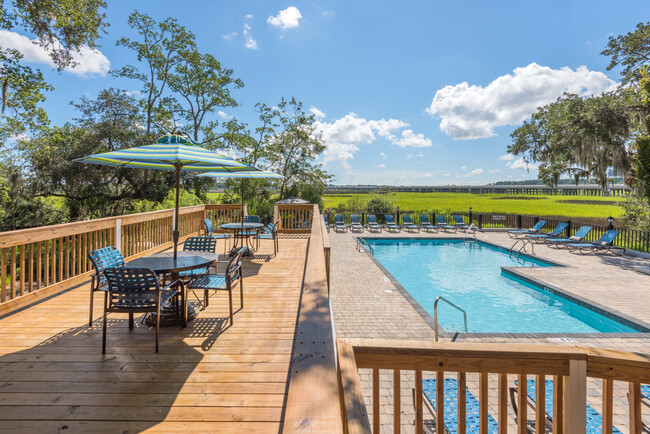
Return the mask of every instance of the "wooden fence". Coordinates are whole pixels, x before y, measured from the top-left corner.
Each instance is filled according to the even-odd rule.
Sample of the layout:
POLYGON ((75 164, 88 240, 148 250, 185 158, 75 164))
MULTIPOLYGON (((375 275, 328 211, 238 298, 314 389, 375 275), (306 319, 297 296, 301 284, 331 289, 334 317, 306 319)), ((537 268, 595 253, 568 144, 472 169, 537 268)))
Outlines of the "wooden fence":
POLYGON ((437 434, 445 432, 445 424, 449 423, 459 433, 465 433, 467 421, 466 394, 467 374, 478 374, 479 427, 481 433, 488 433, 489 396, 495 396, 490 392, 489 384, 496 385, 496 414, 499 433, 506 433, 508 426, 508 381, 513 377, 517 379, 518 434, 528 433, 527 378, 533 377, 536 385, 534 421, 537 433, 546 433, 545 380, 553 380, 553 410, 552 433, 584 434, 586 430, 586 386, 588 378, 602 381, 602 407, 598 409, 602 416, 602 433, 612 434, 614 381, 627 384, 630 433, 641 433, 642 423, 640 384, 650 382, 650 356, 610 350, 552 346, 491 344, 430 343, 360 339, 343 341, 339 339, 337 343, 339 378, 339 393, 344 433, 379 433, 381 410, 379 391, 379 369, 393 370, 393 432, 400 433, 400 417, 403 406, 413 404, 415 412, 415 431, 422 434, 424 417, 422 379, 428 371, 440 386, 450 375, 457 381, 457 425, 445 421, 445 406, 453 402, 445 398, 445 387, 436 387, 435 425, 437 434), (372 426, 365 405, 358 369, 372 369, 372 426), (401 391, 400 374, 404 371, 414 372, 415 381, 414 404, 400 402, 401 391))
POLYGON ((311 232, 314 209, 314 204, 285 204, 283 205, 275 205, 274 210, 274 221, 280 220, 280 231, 287 233, 309 233, 311 232))

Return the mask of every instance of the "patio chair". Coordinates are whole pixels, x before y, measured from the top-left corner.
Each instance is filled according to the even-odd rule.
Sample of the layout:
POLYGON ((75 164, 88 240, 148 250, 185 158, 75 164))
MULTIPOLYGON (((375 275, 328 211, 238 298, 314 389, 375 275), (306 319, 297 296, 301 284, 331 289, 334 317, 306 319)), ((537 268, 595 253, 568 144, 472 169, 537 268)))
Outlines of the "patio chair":
MULTIPOLYGON (((215 253, 217 244, 217 240, 211 237, 197 236, 187 238, 183 244, 183 252, 204 252, 215 253)), ((209 272, 209 269, 214 267, 207 268, 200 268, 189 270, 179 272, 179 277, 186 279, 192 278, 209 272)))
POLYGON ((349 226, 344 223, 343 216, 340 214, 336 214, 335 217, 335 224, 334 228, 337 233, 340 230, 344 230, 342 231, 347 232, 348 227, 349 226))
POLYGON ((385 216, 385 226, 387 230, 387 231, 396 230, 399 232, 401 231, 401 226, 397 225, 392 214, 388 214, 386 215, 385 216))
POLYGON ((641 393, 641 397, 642 401, 646 406, 650 407, 650 384, 642 384, 640 385, 641 393))
POLYGON ((374 214, 368 214, 367 218, 368 222, 368 230, 371 231, 376 231, 374 230, 381 232, 382 230, 382 226, 378 224, 376 217, 374 214))
POLYGON ((576 231, 574 235, 570 237, 550 238, 546 238, 542 241, 548 246, 558 248, 565 246, 570 243, 578 243, 582 242, 587 235, 593 228, 590 226, 582 226, 576 231))
POLYGON ((420 231, 420 227, 414 224, 409 214, 404 214, 403 216, 402 214, 402 219, 403 227, 408 231, 415 230, 418 232, 420 231))
POLYGON ((323 214, 324 223, 328 233, 330 232, 330 227, 328 219, 328 215, 327 214, 323 214))
POLYGON ((224 254, 227 249, 227 239, 231 239, 233 237, 229 234, 223 233, 214 233, 214 226, 211 220, 206 218, 203 222, 204 226, 204 236, 213 238, 217 240, 222 239, 224 240, 224 254))
POLYGON ((352 214, 351 217, 351 221, 350 230, 352 231, 359 230, 363 233, 364 228, 360 221, 359 215, 357 214, 352 214))
POLYGON ((141 268, 114 267, 103 270, 107 283, 107 289, 105 295, 103 322, 102 355, 106 352, 107 313, 129 313, 129 330, 134 327, 134 313, 156 313, 156 335, 155 352, 158 353, 159 345, 159 334, 161 306, 168 303, 175 302, 175 308, 179 325, 180 323, 180 307, 186 300, 182 300, 184 292, 183 283, 179 278, 164 287, 161 286, 157 276, 152 270, 141 268), (180 286, 180 291, 176 288, 180 286))
POLYGON ((91 276, 90 299, 89 327, 92 327, 93 314, 94 292, 101 290, 106 291, 106 280, 103 271, 107 268, 125 267, 125 262, 124 257, 118 249, 112 246, 110 246, 89 252, 88 257, 92 264, 95 271, 91 276))
POLYGON ((264 228, 264 232, 254 236, 254 240, 256 240, 257 244, 256 250, 258 250, 260 240, 272 240, 273 242, 274 252, 273 256, 275 257, 279 248, 278 227, 280 220, 278 219, 274 224, 270 224, 264 228))
POLYGON ((552 231, 544 234, 534 234, 526 235, 526 239, 531 242, 540 243, 544 242, 545 239, 556 238, 561 236, 568 226, 568 223, 559 223, 552 231))
MULTIPOLYGON (((453 433, 457 432, 458 426, 458 381, 454 378, 445 378, 444 383, 444 422, 445 428, 448 433, 453 433)), ((478 399, 466 388, 465 392, 466 398, 466 424, 467 432, 479 432, 480 424, 480 405, 478 399)), ((436 379, 422 379, 422 390, 426 400, 423 401, 427 409, 434 418, 436 415, 436 379)), ((498 422, 488 413, 488 433, 498 433, 498 422)))
POLYGON ((466 233, 470 233, 474 234, 475 237, 477 229, 476 226, 472 225, 467 225, 464 221, 462 216, 458 215, 452 215, 453 220, 454 218, 455 225, 457 228, 465 232, 466 233))
POLYGON ((436 216, 437 226, 438 226, 446 232, 457 232, 458 228, 457 227, 453 225, 449 225, 446 221, 444 215, 440 214, 436 214, 436 216))
MULTIPOLYGON (((600 434, 602 431, 603 420, 601 414, 587 403, 586 408, 586 430, 587 434, 600 434)), ((547 426, 553 430, 553 380, 547 379, 545 382, 545 404, 544 409, 546 417, 545 420, 547 426)), ((527 404, 536 412, 536 381, 532 379, 527 379, 526 384, 527 404)), ((518 412, 516 395, 518 392, 518 387, 511 387, 510 392, 511 404, 515 414, 518 418, 518 412)), ((612 426, 612 433, 622 433, 614 426, 612 426)), ((545 432, 538 429, 534 432, 545 432)), ((518 385, 518 381, 515 381, 515 385, 518 385)))
POLYGON ((260 223, 261 221, 260 217, 256 215, 247 215, 243 217, 243 222, 246 223, 260 223))
POLYGON ((539 232, 547 222, 543 220, 540 220, 531 228, 527 230, 516 230, 508 231, 508 235, 512 238, 521 239, 519 238, 524 238, 529 235, 535 234, 539 232))
POLYGON ((199 301, 204 307, 208 307, 209 303, 209 292, 227 291, 229 298, 229 307, 230 325, 233 325, 233 314, 232 291, 235 286, 239 284, 240 294, 240 306, 243 310, 244 305, 243 300, 243 286, 242 263, 241 259, 244 252, 247 250, 246 247, 241 247, 236 253, 229 262, 227 266, 224 274, 206 274, 196 278, 189 283, 188 288, 196 295, 195 290, 204 290, 204 302, 199 301))
POLYGON ((609 252, 613 249, 622 250, 621 255, 624 254, 626 249, 621 247, 617 247, 613 245, 614 239, 618 236, 620 232, 615 230, 609 230, 598 240, 593 242, 579 243, 569 243, 565 246, 572 252, 579 251, 581 254, 606 251, 609 252))
POLYGON ((439 227, 431 224, 429 219, 427 215, 425 214, 421 214, 419 215, 420 219, 421 228, 428 232, 431 231, 437 232, 439 231, 439 227))

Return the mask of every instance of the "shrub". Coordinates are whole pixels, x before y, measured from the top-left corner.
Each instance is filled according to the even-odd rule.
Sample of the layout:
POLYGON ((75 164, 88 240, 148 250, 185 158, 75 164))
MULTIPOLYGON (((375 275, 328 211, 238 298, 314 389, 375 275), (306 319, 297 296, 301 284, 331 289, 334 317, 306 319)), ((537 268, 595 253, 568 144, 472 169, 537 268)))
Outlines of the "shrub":
POLYGON ((643 198, 638 198, 632 195, 626 197, 625 202, 620 202, 619 204, 623 209, 623 213, 620 217, 621 222, 628 228, 647 231, 650 231, 650 203, 643 198))

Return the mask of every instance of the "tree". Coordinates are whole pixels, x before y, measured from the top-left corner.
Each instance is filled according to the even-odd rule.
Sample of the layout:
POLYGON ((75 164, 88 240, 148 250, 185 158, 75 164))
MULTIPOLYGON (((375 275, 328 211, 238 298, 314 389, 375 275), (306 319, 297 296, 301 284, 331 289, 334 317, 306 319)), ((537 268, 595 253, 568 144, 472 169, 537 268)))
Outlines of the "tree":
POLYGON ((607 48, 601 52, 602 55, 611 56, 611 61, 607 68, 607 71, 619 66, 623 67, 621 74, 624 84, 638 81, 640 76, 639 73, 642 69, 650 66, 650 22, 648 23, 638 23, 635 31, 623 35, 615 36, 610 36, 607 48))

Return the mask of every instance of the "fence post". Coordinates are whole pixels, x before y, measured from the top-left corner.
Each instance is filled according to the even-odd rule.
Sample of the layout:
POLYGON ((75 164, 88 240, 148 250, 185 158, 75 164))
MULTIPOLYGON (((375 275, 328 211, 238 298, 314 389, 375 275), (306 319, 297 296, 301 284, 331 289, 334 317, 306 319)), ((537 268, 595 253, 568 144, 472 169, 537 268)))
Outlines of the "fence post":
POLYGON ((566 222, 568 225, 566 229, 566 235, 567 237, 571 237, 571 227, 572 223, 571 220, 567 220, 566 222))
POLYGON ((121 252, 122 248, 121 243, 122 226, 122 222, 120 218, 118 218, 117 220, 116 218, 115 237, 114 244, 117 250, 121 252))
POLYGON ((399 227, 400 223, 400 209, 398 206, 396 209, 396 223, 399 227))
POLYGON ((517 223, 517 227, 518 229, 522 229, 522 214, 521 216, 520 214, 516 216, 517 223))
POLYGON ((539 218, 540 217, 536 216, 534 218, 534 224, 537 224, 539 220, 539 218))
POLYGON ((361 225, 364 226, 365 226, 365 212, 362 212, 361 215, 361 225))
POLYGON ((564 407, 565 405, 564 417, 565 421, 564 432, 569 433, 584 434, 586 430, 586 360, 570 360, 569 372, 569 376, 564 378, 564 407))
POLYGON ((479 214, 478 217, 478 225, 479 229, 482 229, 482 219, 483 215, 481 214, 479 214))
POLYGON ((470 225, 472 224, 473 218, 472 207, 469 207, 469 220, 468 224, 470 225))

